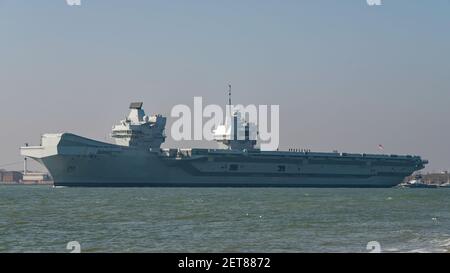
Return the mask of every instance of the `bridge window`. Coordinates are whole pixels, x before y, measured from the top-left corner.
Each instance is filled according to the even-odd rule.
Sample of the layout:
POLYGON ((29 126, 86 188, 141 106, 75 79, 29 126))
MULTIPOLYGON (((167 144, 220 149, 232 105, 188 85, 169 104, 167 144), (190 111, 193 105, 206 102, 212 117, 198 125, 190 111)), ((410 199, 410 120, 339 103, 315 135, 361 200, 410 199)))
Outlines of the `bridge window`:
POLYGON ((278 165, 278 172, 285 172, 286 170, 286 166, 284 165, 278 165))
POLYGON ((239 168, 238 164, 230 164, 229 166, 229 170, 232 171, 237 171, 239 168))

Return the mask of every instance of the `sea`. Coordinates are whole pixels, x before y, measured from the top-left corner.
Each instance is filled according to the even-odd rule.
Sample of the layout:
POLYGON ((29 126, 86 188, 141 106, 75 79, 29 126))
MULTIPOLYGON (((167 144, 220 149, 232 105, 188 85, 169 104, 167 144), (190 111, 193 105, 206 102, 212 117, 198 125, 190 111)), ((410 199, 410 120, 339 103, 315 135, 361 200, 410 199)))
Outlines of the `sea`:
POLYGON ((450 252, 450 189, 410 189, 402 188, 380 189, 322 189, 300 188, 57 188, 50 186, 5 186, 0 186, 0 252, 212 252, 374 252, 450 252))

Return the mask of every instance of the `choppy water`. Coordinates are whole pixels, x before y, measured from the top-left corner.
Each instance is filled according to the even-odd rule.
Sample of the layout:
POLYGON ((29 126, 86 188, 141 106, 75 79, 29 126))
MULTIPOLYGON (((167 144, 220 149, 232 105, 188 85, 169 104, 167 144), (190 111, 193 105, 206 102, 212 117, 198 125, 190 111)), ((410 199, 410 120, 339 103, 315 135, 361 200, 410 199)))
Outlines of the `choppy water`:
POLYGON ((228 188, 212 189, 162 188, 112 189, 70 188, 54 188, 47 186, 0 186, 0 252, 68 252, 65 247, 69 241, 80 241, 82 252, 368 252, 365 247, 369 241, 379 241, 382 251, 397 252, 419 251, 424 252, 450 252, 450 189, 234 189, 228 188))

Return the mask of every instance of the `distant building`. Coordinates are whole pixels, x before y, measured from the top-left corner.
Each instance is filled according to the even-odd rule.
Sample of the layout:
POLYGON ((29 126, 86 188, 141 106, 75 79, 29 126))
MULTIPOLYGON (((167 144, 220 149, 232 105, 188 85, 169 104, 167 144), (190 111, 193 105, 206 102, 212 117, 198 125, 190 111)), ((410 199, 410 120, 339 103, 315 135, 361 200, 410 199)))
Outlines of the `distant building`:
POLYGON ((20 172, 16 171, 7 171, 2 173, 2 179, 1 181, 9 183, 15 182, 19 182, 22 180, 23 176, 24 175, 20 172))
POLYGON ((45 182, 50 180, 50 178, 48 174, 47 173, 33 172, 27 172, 27 173, 23 175, 22 182, 27 183, 40 183, 45 182))
MULTIPOLYGON (((428 173, 424 174, 416 173, 421 176, 421 181, 422 181, 426 184, 431 184, 440 185, 448 183, 450 183, 450 174, 447 172, 440 172, 436 173, 428 173)), ((414 174, 405 178, 405 182, 408 181, 415 179, 416 174, 414 174)))

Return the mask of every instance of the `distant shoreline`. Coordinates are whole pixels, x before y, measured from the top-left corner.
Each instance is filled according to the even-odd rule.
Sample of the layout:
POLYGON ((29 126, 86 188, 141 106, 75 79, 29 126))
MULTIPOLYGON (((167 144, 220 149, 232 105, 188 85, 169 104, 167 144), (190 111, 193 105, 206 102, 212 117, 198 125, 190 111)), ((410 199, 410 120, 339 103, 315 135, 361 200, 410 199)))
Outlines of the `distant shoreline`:
POLYGON ((0 185, 15 185, 19 186, 24 185, 54 185, 53 181, 47 181, 43 182, 0 182, 0 185))

